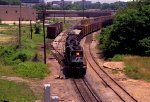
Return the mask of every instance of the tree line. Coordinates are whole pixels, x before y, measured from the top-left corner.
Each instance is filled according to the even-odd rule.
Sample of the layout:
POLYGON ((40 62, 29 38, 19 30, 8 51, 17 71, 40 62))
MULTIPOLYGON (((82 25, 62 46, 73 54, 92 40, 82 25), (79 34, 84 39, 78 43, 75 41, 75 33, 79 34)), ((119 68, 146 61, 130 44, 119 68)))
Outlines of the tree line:
POLYGON ((20 0, 0 0, 0 5, 19 5, 20 4, 20 0))
MULTIPOLYGON (((103 3, 97 2, 95 3, 89 4, 85 4, 84 8, 85 10, 88 9, 93 9, 108 10, 115 10, 126 7, 127 3, 128 2, 121 2, 109 3, 111 4, 107 3, 103 3)), ((65 10, 82 10, 83 9, 83 5, 81 4, 65 4, 64 7, 65 10)), ((46 7, 46 9, 57 10, 61 10, 64 8, 60 5, 61 6, 53 6, 50 4, 45 5, 46 7)), ((39 10, 42 10, 43 8, 42 9, 43 5, 42 4, 38 4, 33 7, 39 10)))
POLYGON ((130 54, 139 55, 150 56, 150 31, 149 33, 150 25, 150 2, 142 1, 136 1, 129 3, 127 7, 126 8, 119 11, 118 12, 114 20, 113 24, 103 29, 102 30, 101 34, 99 36, 100 48, 103 49, 105 55, 108 56, 112 56, 115 54, 130 54))

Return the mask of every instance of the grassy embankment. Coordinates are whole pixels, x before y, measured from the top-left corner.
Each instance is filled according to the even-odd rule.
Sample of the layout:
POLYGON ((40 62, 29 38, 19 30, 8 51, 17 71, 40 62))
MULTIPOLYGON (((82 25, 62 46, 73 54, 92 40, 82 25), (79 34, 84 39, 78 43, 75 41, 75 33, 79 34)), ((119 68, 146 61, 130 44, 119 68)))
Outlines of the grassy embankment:
POLYGON ((17 83, 9 81, 4 80, 0 80, 0 102, 32 102, 37 99, 36 95, 35 97, 32 91, 29 87, 29 86, 24 83, 17 83))
POLYGON ((125 67, 124 72, 131 78, 136 79, 140 79, 145 80, 149 82, 150 82, 150 57, 137 56, 125 55, 116 55, 111 59, 114 61, 123 61, 125 63, 125 67))
MULTIPOLYGON (((5 43, 1 44, 0 45, 0 77, 3 76, 16 76, 20 77, 29 78, 43 79, 49 72, 48 68, 47 70, 47 65, 44 65, 41 61, 43 61, 43 58, 41 52, 37 51, 39 50, 39 43, 40 45, 43 41, 43 37, 42 30, 41 30, 40 34, 37 34, 33 33, 33 38, 31 41, 30 36, 30 29, 28 25, 22 25, 22 44, 21 48, 18 48, 18 44, 17 40, 18 36, 18 26, 16 25, 11 25, 4 24, 0 25, 0 34, 3 34, 7 36, 5 37, 13 37, 14 39, 14 41, 3 41, 6 40, 10 40, 4 37, 2 41, 5 43), (36 54, 38 55, 38 59, 40 62, 33 62, 32 61, 36 54), (7 42, 7 45, 4 44, 7 42)), ((19 102, 30 102, 36 99, 36 97, 27 85, 22 83, 16 83, 3 80, 0 80, 0 101, 3 100, 19 102)), ((69 26, 69 23, 68 20, 64 27, 66 30, 69 26)), ((42 26, 39 27, 42 28, 42 26)))
MULTIPOLYGON (((12 44, 7 45, 7 46, 3 44, 4 45, 0 45, 0 56, 1 54, 0 61, 0 72, 1 72, 0 76, 4 75, 11 76, 18 76, 30 78, 36 78, 41 79, 45 77, 49 72, 46 65, 39 61, 41 60, 42 62, 42 56, 37 49, 38 49, 38 44, 42 43, 43 41, 43 35, 41 31, 40 34, 33 34, 33 40, 30 39, 30 30, 28 25, 22 25, 22 44, 21 48, 18 48, 18 46, 17 42, 12 44), (32 62, 32 60, 35 56, 37 53, 39 62, 32 62)), ((6 29, 0 31, 0 33, 12 35, 16 36, 17 39, 17 35, 16 32, 18 32, 18 27, 14 25, 9 26, 5 25, 3 27, 4 28, 6 29)), ((0 26, 2 27, 2 25, 0 26)))
MULTIPOLYGON (((33 79, 42 79, 49 74, 48 66, 42 63, 43 60, 42 53, 40 52, 39 45, 40 44, 43 42, 43 35, 41 30, 40 34, 34 34, 33 32, 33 38, 31 41, 30 36, 30 30, 28 25, 22 25, 22 41, 21 48, 18 47, 18 41, 17 43, 18 33, 18 26, 14 25, 8 25, 4 24, 6 25, 0 25, 0 34, 8 35, 7 36, 7 37, 11 36, 12 38, 12 36, 16 39, 12 42, 13 41, 4 41, 4 43, 1 43, 0 46, 0 77, 3 76, 15 76, 22 77, 28 79, 28 78, 33 79), (38 55, 38 58, 39 62, 33 62, 32 59, 36 56, 34 55, 38 55)), ((11 82, 3 80, 0 79, 0 101, 4 101, 5 100, 11 102, 32 102, 33 100, 39 99, 39 97, 34 95, 29 86, 23 83, 19 83, 11 82)), ((3 36, 3 40, 5 40, 4 38, 3 36)))

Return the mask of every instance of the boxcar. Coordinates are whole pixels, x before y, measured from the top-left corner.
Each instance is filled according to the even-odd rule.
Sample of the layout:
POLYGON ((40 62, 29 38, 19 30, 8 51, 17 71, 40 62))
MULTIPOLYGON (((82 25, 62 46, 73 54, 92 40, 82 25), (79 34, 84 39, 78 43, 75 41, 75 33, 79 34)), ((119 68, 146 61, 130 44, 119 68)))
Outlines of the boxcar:
POLYGON ((47 38, 53 39, 57 37, 63 30, 63 23, 61 22, 57 23, 56 23, 52 25, 47 26, 47 38))

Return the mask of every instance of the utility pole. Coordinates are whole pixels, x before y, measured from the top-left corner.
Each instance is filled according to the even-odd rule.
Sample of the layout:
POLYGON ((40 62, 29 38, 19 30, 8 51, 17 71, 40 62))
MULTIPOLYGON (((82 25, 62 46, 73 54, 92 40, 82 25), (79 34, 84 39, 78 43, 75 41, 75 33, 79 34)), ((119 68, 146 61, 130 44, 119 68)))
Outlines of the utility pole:
POLYGON ((65 22, 65 6, 64 8, 65 4, 64 0, 62 0, 62 3, 64 15, 64 24, 65 22))
POLYGON ((43 28, 44 40, 44 64, 46 64, 46 45, 45 32, 45 16, 46 10, 44 2, 43 4, 43 28))
POLYGON ((20 11, 19 24, 19 48, 21 48, 21 22, 22 18, 21 9, 21 0, 20 1, 20 11))
POLYGON ((32 30, 33 32, 32 25, 32 21, 30 19, 30 26, 31 38, 32 40, 32 30))
POLYGON ((84 8, 85 2, 85 0, 82 0, 82 4, 83 14, 83 18, 84 20, 85 10, 84 12, 85 6, 84 8))

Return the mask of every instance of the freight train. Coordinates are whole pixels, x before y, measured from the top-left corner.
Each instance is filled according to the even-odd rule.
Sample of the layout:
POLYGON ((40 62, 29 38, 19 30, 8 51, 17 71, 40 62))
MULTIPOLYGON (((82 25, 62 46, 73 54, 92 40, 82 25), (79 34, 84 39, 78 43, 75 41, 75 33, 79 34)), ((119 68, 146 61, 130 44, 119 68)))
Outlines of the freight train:
POLYGON ((80 40, 85 36, 101 29, 101 28, 106 26, 112 23, 112 21, 113 17, 109 15, 110 16, 104 16, 96 18, 91 19, 87 19, 81 20, 80 25, 78 25, 73 29, 78 29, 80 32, 77 34, 74 33, 76 32, 71 32, 69 33, 67 38, 66 39, 64 55, 65 60, 64 58, 64 60, 67 66, 66 71, 67 69, 67 74, 69 74, 69 76, 74 76, 74 75, 79 77, 83 77, 85 76, 87 67, 86 66, 86 62, 84 56, 83 49, 80 45, 80 40))
MULTIPOLYGON (((87 19, 81 20, 80 24, 74 27, 74 31, 75 29, 79 31, 80 32, 76 33, 73 31, 69 32, 67 38, 66 38, 64 54, 64 62, 65 66, 64 70, 68 77, 72 76, 70 77, 74 76, 83 77, 85 76, 87 67, 86 66, 86 61, 84 57, 83 49, 80 45, 80 40, 85 36, 101 29, 101 28, 106 26, 112 23, 113 16, 109 15, 107 16, 103 16, 95 18, 89 19, 87 19)), ((63 23, 58 23, 47 27, 47 37, 50 38, 54 38, 62 31, 63 27, 63 23)))
POLYGON ((65 69, 67 76, 72 77, 84 77, 86 73, 86 64, 83 53, 83 49, 80 45, 80 43, 77 38, 77 36, 74 32, 70 32, 67 37, 66 39, 65 48, 64 58, 65 64, 67 67, 65 69))

